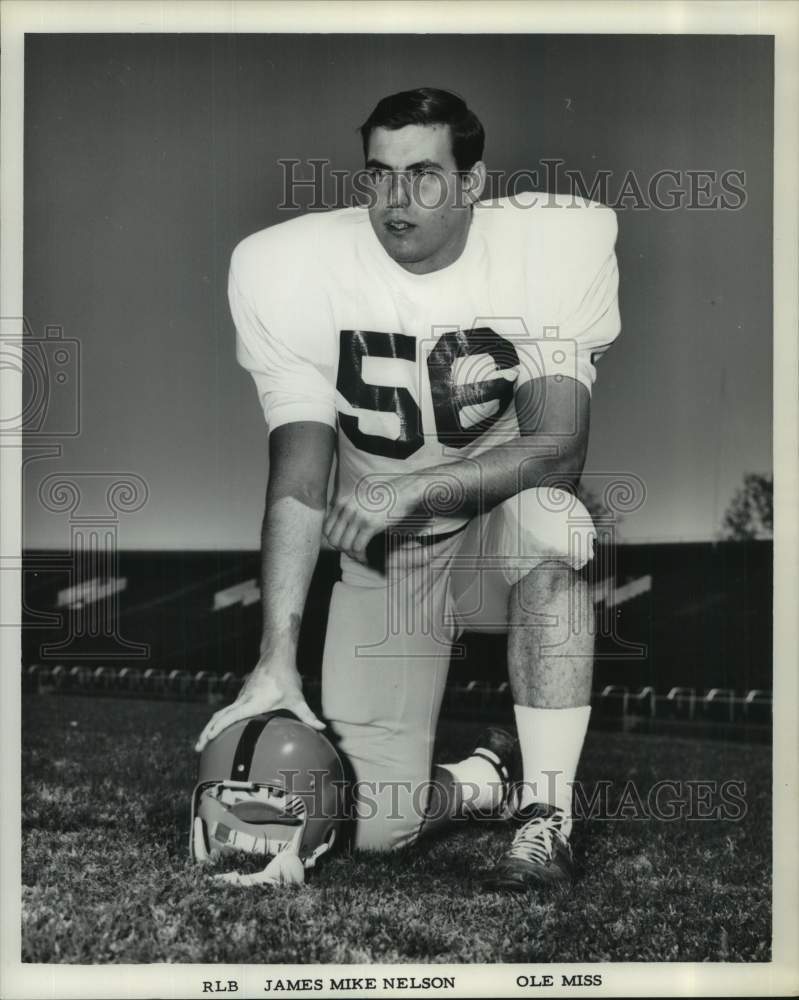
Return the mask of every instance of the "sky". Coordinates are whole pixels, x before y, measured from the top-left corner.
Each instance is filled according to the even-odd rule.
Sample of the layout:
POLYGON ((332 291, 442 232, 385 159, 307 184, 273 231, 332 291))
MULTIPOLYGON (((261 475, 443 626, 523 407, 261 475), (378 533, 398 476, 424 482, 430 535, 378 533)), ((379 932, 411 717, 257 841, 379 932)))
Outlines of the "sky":
POLYGON ((56 477, 83 483, 81 518, 103 516, 106 485, 126 476, 143 485, 147 500, 116 518, 120 548, 256 549, 267 475, 266 430, 250 376, 237 366, 225 287, 230 251, 243 236, 284 219, 282 159, 329 158, 332 168, 356 171, 362 164, 357 127, 383 95, 418 85, 442 86, 462 94, 486 125, 488 169, 505 174, 563 160, 555 186, 568 191, 563 171, 608 172, 607 198, 617 209, 622 335, 599 364, 585 481, 598 488, 627 473, 644 483, 646 501, 619 524, 623 542, 697 540, 717 537, 724 510, 745 473, 771 471, 771 261, 772 51, 770 38, 746 36, 363 36, 35 35, 26 39, 25 314, 47 382, 43 390, 33 378, 26 397, 43 415, 26 453, 23 532, 26 547, 69 547, 70 516, 42 498, 56 477), (660 190, 706 185, 693 171, 727 172, 729 209, 658 208, 646 192, 650 178, 669 170, 660 190), (619 200, 631 173, 643 193, 619 200))

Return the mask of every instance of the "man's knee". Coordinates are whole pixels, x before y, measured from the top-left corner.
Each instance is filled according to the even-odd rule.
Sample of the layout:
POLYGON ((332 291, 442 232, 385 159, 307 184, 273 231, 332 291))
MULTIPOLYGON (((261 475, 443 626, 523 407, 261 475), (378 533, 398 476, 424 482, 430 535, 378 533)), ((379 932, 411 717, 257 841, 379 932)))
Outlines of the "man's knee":
POLYGON ((552 559, 538 564, 524 576, 511 589, 509 597, 509 620, 518 625, 558 625, 579 616, 581 620, 585 618, 584 606, 588 598, 586 584, 568 563, 552 559))
POLYGON ((365 821, 359 820, 355 829, 355 840, 354 845, 357 850, 363 850, 386 853, 402 849, 415 843, 418 838, 422 824, 408 822, 401 824, 397 823, 389 825, 378 819, 365 821))
POLYGON ((426 804, 425 782, 400 779, 357 782, 354 792, 355 817, 356 821, 354 846, 358 849, 385 852, 397 850, 414 843, 418 837, 424 820, 426 804))
POLYGON ((530 488, 508 499, 502 506, 506 524, 515 536, 516 548, 506 554, 541 563, 555 561, 579 569, 592 559, 596 533, 590 513, 576 496, 557 488, 530 488))

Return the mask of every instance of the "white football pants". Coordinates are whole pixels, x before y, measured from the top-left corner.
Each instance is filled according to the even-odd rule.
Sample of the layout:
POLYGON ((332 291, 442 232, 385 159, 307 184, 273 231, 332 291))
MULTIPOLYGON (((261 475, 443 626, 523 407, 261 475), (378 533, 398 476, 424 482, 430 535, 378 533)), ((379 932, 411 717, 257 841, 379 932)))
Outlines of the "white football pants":
MULTIPOLYGON (((390 558, 386 575, 342 555, 342 580, 334 586, 328 622, 322 672, 322 707, 341 753, 347 757, 355 775, 357 808, 356 848, 389 850, 411 843, 418 835, 428 804, 434 738, 450 662, 452 644, 463 631, 505 632, 509 589, 543 561, 556 559, 579 569, 592 558, 595 533, 590 515, 579 499, 557 489, 529 489, 507 500, 485 515, 472 519, 463 531, 432 545, 398 550, 390 558)), ((507 678, 505 663, 496 669, 498 678, 507 678)))

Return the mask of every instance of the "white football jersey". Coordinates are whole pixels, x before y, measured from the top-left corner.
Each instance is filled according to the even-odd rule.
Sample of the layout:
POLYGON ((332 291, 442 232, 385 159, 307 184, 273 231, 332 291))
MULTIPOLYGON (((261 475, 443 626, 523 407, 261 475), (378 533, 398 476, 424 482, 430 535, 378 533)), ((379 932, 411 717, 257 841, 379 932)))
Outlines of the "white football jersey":
MULTIPOLYGON (((236 329, 238 360, 253 376, 270 430, 293 421, 319 421, 338 429, 338 496, 365 495, 397 475, 468 457, 519 435, 513 395, 525 381, 546 376, 575 379, 591 390, 596 375, 595 362, 619 333, 618 276, 614 250, 617 228, 614 211, 594 202, 538 193, 476 204, 466 245, 456 262, 431 274, 413 274, 394 261, 378 242, 365 208, 351 208, 297 217, 249 236, 236 247, 231 262, 229 296, 236 329)), ((451 529, 465 520, 457 517, 434 529, 451 529)))

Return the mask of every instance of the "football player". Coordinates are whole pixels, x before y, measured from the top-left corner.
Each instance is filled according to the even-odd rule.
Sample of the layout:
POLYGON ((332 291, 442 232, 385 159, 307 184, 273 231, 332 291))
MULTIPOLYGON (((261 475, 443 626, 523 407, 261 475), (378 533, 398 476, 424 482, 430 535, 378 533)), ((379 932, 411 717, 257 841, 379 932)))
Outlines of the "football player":
POLYGON ((483 126, 460 98, 443 90, 423 88, 383 98, 362 127, 367 205, 296 217, 246 238, 233 252, 229 291, 240 363, 252 373, 269 429, 269 477, 262 533, 263 638, 260 657, 236 701, 212 716, 197 748, 237 720, 281 707, 313 726, 323 727, 304 700, 296 662, 298 632, 310 581, 323 539, 340 552, 342 577, 332 592, 321 680, 323 715, 371 802, 359 820, 355 846, 384 850, 410 843, 435 823, 418 789, 444 788, 444 820, 467 802, 478 811, 496 805, 497 772, 507 769, 508 747, 496 731, 465 761, 433 768, 432 747, 453 644, 463 631, 507 632, 507 675, 513 697, 523 780, 512 806, 516 829, 506 852, 483 873, 487 888, 568 887, 573 879, 571 789, 589 721, 593 647, 593 604, 578 571, 592 558, 594 527, 576 493, 586 453, 595 362, 619 333, 615 213, 600 204, 567 196, 532 194, 481 202, 486 176, 483 126), (327 486, 336 459, 332 498, 327 486))

